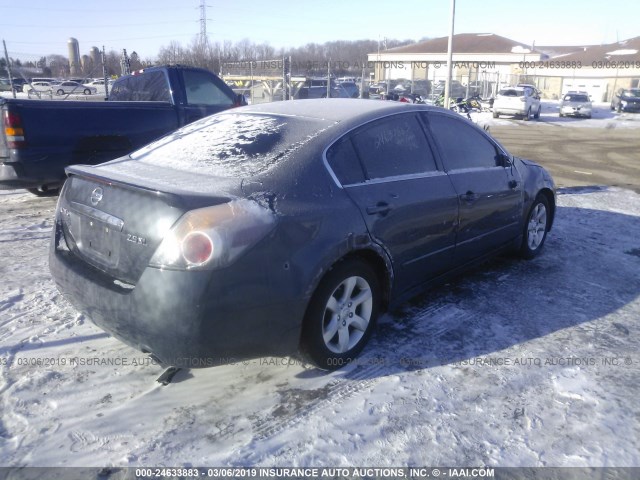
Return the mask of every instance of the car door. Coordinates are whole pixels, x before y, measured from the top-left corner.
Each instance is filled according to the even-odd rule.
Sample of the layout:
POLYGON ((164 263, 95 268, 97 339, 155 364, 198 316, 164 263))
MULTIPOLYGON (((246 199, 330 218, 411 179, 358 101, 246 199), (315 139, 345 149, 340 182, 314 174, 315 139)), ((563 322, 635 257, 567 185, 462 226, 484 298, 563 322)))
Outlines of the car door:
POLYGON ((457 195, 449 178, 437 163, 433 149, 429 144, 421 121, 416 113, 404 113, 389 116, 369 123, 346 136, 328 150, 327 159, 336 174, 342 181, 346 192, 359 208, 372 238, 388 252, 393 262, 396 291, 401 292, 417 285, 449 268, 452 263, 455 244, 455 230, 458 213, 457 195), (350 159, 358 161, 359 165, 345 167, 350 159))
POLYGON ((523 205, 523 191, 522 182, 517 170, 504 162, 504 152, 489 136, 469 122, 452 115, 430 112, 425 115, 445 169, 458 195, 459 207, 459 223, 456 238, 455 264, 462 264, 491 251, 505 244, 519 235, 520 223, 523 205))

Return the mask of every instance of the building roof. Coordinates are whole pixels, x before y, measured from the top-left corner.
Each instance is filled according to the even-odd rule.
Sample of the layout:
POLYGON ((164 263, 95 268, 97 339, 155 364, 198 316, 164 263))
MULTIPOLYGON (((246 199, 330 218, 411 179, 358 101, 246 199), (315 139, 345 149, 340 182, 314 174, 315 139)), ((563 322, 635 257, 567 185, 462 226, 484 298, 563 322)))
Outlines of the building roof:
POLYGON ((586 47, 579 51, 556 57, 559 60, 580 62, 586 66, 591 66, 592 62, 601 62, 605 63, 618 62, 640 62, 640 37, 636 37, 615 43, 586 47))
MULTIPOLYGON (((491 33, 464 33, 454 35, 453 42, 453 52, 457 54, 502 54, 525 53, 533 53, 534 51, 531 46, 491 33)), ((440 37, 409 45, 393 48, 379 53, 392 54, 422 54, 427 53, 442 54, 446 54, 448 49, 448 37, 440 37)))
POLYGON ((583 51, 596 45, 577 45, 572 46, 560 45, 536 45, 535 49, 545 53, 551 58, 562 56, 574 53, 578 53, 583 51))

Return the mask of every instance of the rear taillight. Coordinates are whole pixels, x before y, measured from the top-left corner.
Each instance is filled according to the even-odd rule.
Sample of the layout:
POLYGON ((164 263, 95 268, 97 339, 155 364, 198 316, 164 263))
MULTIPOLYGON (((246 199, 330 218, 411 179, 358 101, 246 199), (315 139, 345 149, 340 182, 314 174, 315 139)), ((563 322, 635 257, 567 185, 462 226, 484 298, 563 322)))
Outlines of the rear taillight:
POLYGON ((189 211, 180 218, 167 233, 150 261, 150 267, 178 270, 189 270, 218 268, 227 266, 271 231, 275 223, 275 216, 271 211, 249 200, 235 200, 228 203, 189 211))
POLYGON ((21 120, 18 114, 8 111, 3 111, 3 123, 5 136, 7 140, 7 146, 12 149, 19 148, 26 146, 24 131, 22 127, 21 120))
POLYGON ((214 249, 212 240, 205 232, 196 231, 188 234, 182 242, 181 247, 182 254, 187 263, 194 266, 202 265, 209 261, 212 258, 214 249))

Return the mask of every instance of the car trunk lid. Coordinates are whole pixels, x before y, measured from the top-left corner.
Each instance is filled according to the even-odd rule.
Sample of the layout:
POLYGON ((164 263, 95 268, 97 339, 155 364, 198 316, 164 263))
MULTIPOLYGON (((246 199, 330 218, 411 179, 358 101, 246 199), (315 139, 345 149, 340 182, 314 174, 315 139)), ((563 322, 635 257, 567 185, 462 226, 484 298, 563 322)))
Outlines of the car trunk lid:
POLYGON ((140 164, 133 167, 129 173, 115 162, 97 167, 75 166, 66 169, 69 176, 59 200, 58 217, 67 246, 77 257, 115 279, 125 283, 135 285, 145 269, 158 246, 174 223, 186 212, 193 209, 225 203, 241 195, 241 179, 209 177, 174 171, 168 172, 140 164), (209 192, 205 194, 205 185, 209 192))

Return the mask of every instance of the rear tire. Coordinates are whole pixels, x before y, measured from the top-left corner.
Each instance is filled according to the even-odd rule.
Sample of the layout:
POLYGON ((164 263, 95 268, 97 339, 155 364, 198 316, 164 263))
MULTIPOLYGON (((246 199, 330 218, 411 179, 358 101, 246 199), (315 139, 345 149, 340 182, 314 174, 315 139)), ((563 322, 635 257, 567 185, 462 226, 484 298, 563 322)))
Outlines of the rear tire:
POLYGON ((39 197, 48 197, 55 196, 59 194, 59 188, 55 188, 43 190, 36 188, 28 188, 27 191, 39 197))
POLYGON ((522 244, 520 250, 520 256, 526 259, 531 259, 538 255, 544 245, 548 231, 551 217, 551 212, 548 200, 544 195, 539 194, 534 201, 528 214, 526 220, 524 227, 522 244))
POLYGON ((534 119, 537 120, 540 118, 541 110, 541 106, 540 106, 537 111, 535 115, 534 113, 534 119))
POLYGON ((84 89, 83 93, 85 94, 83 95, 89 95, 91 94, 91 90, 89 89, 84 89))
POLYGON ((495 111, 493 113, 493 117, 494 119, 499 118, 499 113, 495 111))
POLYGON ((529 108, 523 117, 524 122, 525 121, 529 121, 531 116, 531 108, 529 108))
POLYGON ((64 90, 60 89, 58 90, 57 90, 56 94, 60 96, 63 95, 64 95, 64 90))
POLYGON ((303 355, 318 368, 325 370, 334 370, 349 364, 361 351, 368 341, 378 316, 381 300, 381 287, 377 274, 369 264, 359 258, 340 262, 329 271, 320 283, 309 304, 304 320, 300 347, 303 355))

